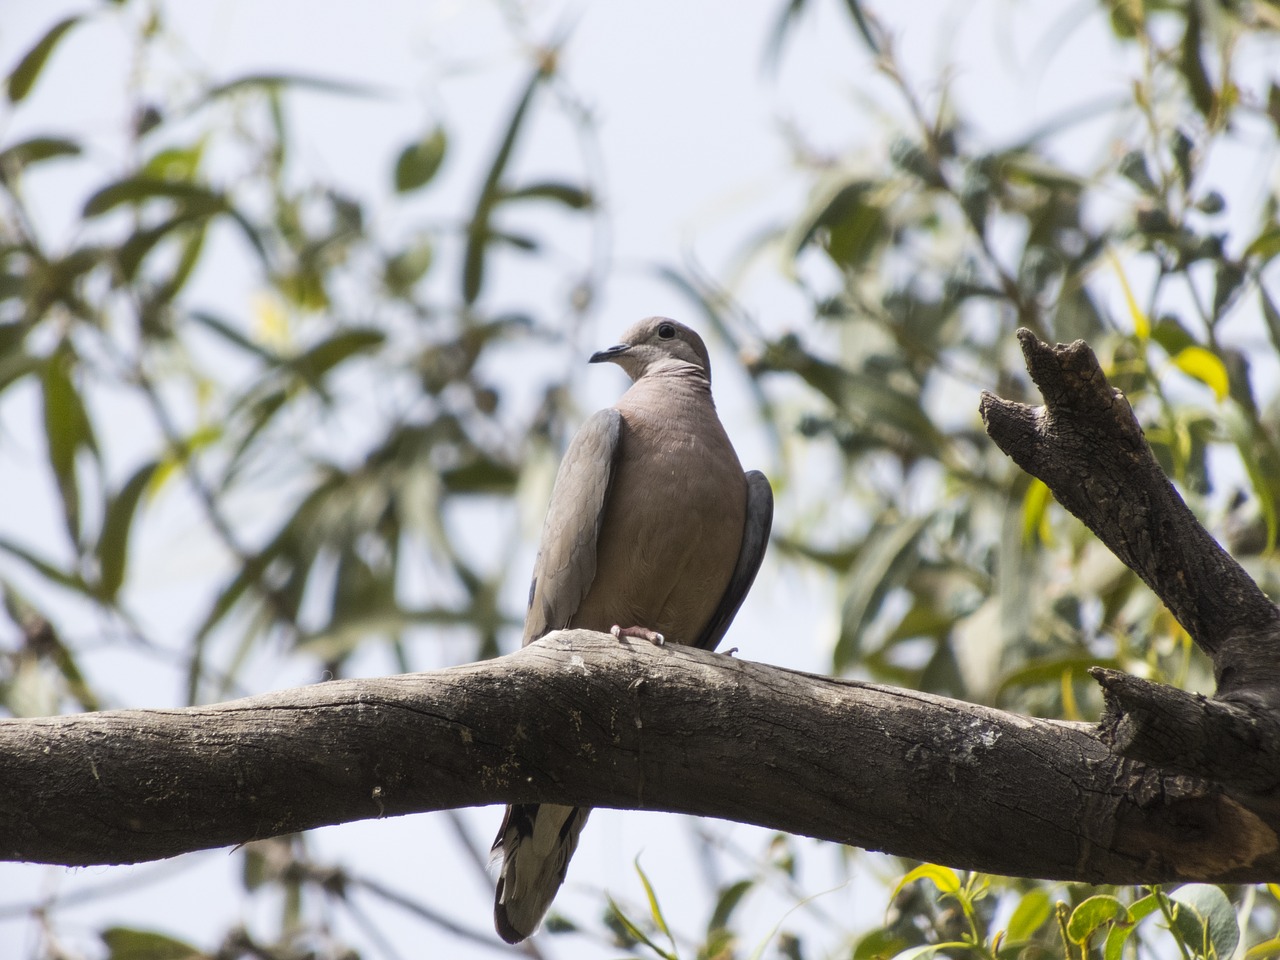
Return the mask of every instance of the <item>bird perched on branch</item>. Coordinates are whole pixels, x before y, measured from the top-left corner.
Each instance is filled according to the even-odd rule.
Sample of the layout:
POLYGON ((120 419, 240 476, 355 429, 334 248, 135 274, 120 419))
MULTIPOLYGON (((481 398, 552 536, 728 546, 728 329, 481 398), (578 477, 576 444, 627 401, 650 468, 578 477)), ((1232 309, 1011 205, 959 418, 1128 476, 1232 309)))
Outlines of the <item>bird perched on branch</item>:
MULTIPOLYGON (((744 472, 714 408, 708 352, 698 333, 673 320, 655 316, 631 326, 617 345, 591 355, 590 363, 614 362, 632 378, 632 386, 613 407, 595 413, 574 436, 557 474, 535 564, 524 631, 526 645, 554 630, 572 627, 714 649, 733 620, 759 568, 771 528, 773 505, 771 486, 760 471, 744 472)), ((495 902, 495 926, 502 939, 515 944, 534 933, 559 888, 590 809, 550 804, 517 804, 509 807, 492 849, 501 862, 495 902)))

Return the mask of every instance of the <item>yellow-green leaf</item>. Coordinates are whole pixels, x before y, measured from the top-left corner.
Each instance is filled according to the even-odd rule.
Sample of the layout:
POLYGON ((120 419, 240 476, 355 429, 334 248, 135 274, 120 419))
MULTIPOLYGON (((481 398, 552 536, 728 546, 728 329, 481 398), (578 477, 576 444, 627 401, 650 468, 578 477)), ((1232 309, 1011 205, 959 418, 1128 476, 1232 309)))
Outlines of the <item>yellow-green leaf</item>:
POLYGON ((942 866, 931 864, 923 864, 905 875, 896 886, 890 898, 891 902, 904 887, 918 880, 928 880, 932 882, 940 893, 950 895, 958 894, 961 888, 961 884, 958 874, 952 869, 942 866))
POLYGON ((1006 932, 1006 938, 1011 944, 1027 940, 1052 916, 1052 905, 1048 894, 1043 888, 1036 888, 1029 891, 1022 897, 1010 918, 1006 932))
POLYGON ((1269 960, 1269 958, 1280 957, 1280 938, 1273 938, 1254 945, 1245 952, 1245 960, 1269 960))
POLYGON ((1128 910, 1116 897, 1105 895, 1098 895, 1086 899, 1073 910, 1067 925, 1067 935, 1075 943, 1084 944, 1100 928, 1116 924, 1130 924, 1132 921, 1128 910))
POLYGON ((1201 346, 1188 346, 1173 357, 1173 362, 1180 370, 1210 387, 1219 401, 1225 399, 1229 390, 1229 377, 1225 366, 1221 359, 1211 351, 1201 346))
POLYGON ((1040 479, 1033 479, 1023 499, 1022 516, 1022 525, 1023 543, 1030 544, 1037 539, 1045 545, 1052 547, 1054 542, 1050 520, 1049 506, 1052 499, 1049 488, 1040 479))
POLYGON ((1108 249, 1107 256, 1119 280, 1129 313, 1133 324, 1135 336, 1141 341, 1145 341, 1149 338, 1151 330, 1150 320, 1140 308, 1120 262, 1113 250, 1108 249))

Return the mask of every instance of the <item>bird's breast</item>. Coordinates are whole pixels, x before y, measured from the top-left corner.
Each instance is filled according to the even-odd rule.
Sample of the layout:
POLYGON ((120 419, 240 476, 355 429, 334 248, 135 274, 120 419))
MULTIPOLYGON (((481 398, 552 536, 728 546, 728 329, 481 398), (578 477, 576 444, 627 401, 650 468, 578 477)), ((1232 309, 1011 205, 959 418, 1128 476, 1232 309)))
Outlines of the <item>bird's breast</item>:
POLYGON ((695 643, 726 590, 738 557, 745 520, 746 484, 741 465, 711 406, 671 404, 668 400, 660 417, 644 409, 623 409, 624 427, 620 451, 598 541, 597 577, 575 616, 573 625, 607 631, 613 624, 647 627, 676 642, 695 643))

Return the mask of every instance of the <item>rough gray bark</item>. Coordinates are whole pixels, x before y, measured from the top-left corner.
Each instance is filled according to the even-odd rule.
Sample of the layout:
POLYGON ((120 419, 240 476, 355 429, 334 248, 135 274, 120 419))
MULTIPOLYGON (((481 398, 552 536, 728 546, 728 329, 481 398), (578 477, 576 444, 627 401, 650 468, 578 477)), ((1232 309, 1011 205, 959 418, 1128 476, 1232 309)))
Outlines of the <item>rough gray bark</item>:
POLYGON ((1159 470, 1123 397, 1111 389, 1085 345, 1049 347, 1022 331, 1023 350, 1048 405, 1037 409, 984 396, 982 410, 992 438, 1021 465, 1039 477, 1160 595, 1214 661, 1222 688, 1215 699, 1189 694, 1111 671, 1095 671, 1108 700, 1099 727, 1032 719, 935 696, 798 673, 682 647, 657 648, 585 632, 556 633, 510 657, 426 674, 324 684, 201 708, 111 712, 0 723, 0 857, 67 864, 136 862, 338 822, 478 804, 533 801, 665 810, 726 818, 991 873, 1111 883, 1274 880, 1280 876, 1280 805, 1276 800, 1277 614, 1269 601, 1197 523, 1159 470))
POLYGON ((1235 799, 1114 756, 1090 726, 1031 719, 936 696, 799 673, 688 648, 619 642, 605 635, 576 631, 553 635, 509 657, 431 673, 317 685, 204 708, 112 712, 0 723, 0 850, 6 858, 73 864, 135 862, 337 822, 486 803, 536 801, 664 810, 730 819, 994 873, 1118 883, 1181 879, 1262 880, 1280 872, 1275 827, 1235 799))
POLYGON ((1197 790, 1213 785, 1247 797, 1256 810, 1277 803, 1272 797, 1280 778, 1280 612, 1242 568, 1198 522, 1160 468, 1124 395, 1108 384, 1094 354, 1083 341, 1050 347, 1025 329, 1017 331, 1030 374, 1047 402, 1035 408, 984 394, 980 408, 990 436, 1020 467, 1045 482, 1056 497, 1151 587, 1213 663, 1219 690, 1211 699, 1096 667, 1091 672, 1103 687, 1106 709, 1100 728, 1102 738, 1126 757, 1201 780, 1197 790))

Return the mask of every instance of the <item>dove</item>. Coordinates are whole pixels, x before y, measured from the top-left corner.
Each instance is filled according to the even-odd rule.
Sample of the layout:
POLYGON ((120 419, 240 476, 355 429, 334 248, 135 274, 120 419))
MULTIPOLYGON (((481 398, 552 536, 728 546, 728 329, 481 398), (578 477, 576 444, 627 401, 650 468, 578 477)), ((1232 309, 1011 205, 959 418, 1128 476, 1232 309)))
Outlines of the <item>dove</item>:
MULTIPOLYGON (((575 434, 559 467, 542 532, 531 584, 523 638, 525 646, 554 630, 575 628, 714 649, 732 622, 759 569, 772 526, 773 500, 770 484, 761 471, 745 472, 717 414, 712 396, 709 354, 700 336, 687 326, 665 317, 650 317, 627 329, 619 343, 590 356, 590 363, 616 363, 633 382, 616 404, 591 416, 575 434)), ((501 865, 495 896, 495 929, 505 941, 516 944, 534 933, 559 889, 590 809, 550 804, 509 805, 492 850, 501 865)))

